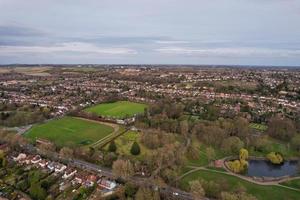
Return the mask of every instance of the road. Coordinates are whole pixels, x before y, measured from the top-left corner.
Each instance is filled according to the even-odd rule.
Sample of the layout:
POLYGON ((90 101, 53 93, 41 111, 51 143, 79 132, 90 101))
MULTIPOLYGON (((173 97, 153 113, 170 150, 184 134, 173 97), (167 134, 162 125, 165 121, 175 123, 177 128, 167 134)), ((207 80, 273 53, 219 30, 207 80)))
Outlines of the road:
MULTIPOLYGON (((181 190, 170 186, 167 186, 161 187, 150 182, 149 183, 149 179, 141 177, 134 176, 128 179, 137 185, 145 185, 150 187, 155 190, 159 190, 161 194, 170 197, 174 197, 174 199, 183 200, 193 200, 193 198, 191 194, 187 192, 181 190)), ((92 163, 77 159, 71 159, 73 160, 68 160, 69 164, 81 169, 85 169, 88 170, 93 171, 109 178, 115 179, 115 177, 112 172, 111 168, 106 168, 92 163)), ((49 156, 45 154, 41 151, 32 145, 27 145, 24 149, 33 154, 36 153, 49 158, 49 156)), ((57 159, 60 160, 60 159, 58 154, 53 152, 51 156, 57 159)), ((207 198, 203 198, 203 200, 210 200, 207 198)), ((63 161, 66 162, 66 160, 63 161)))
MULTIPOLYGON (((170 186, 160 187, 156 185, 149 183, 150 182, 146 179, 148 178, 137 177, 135 176, 130 178, 130 182, 131 181, 138 185, 142 185, 140 184, 146 185, 156 190, 158 189, 161 193, 162 194, 168 196, 174 196, 174 198, 178 199, 193 200, 193 198, 191 194, 170 186)), ((115 178, 112 172, 109 168, 102 167, 98 165, 87 162, 80 160, 76 159, 72 161, 73 164, 79 168, 82 168, 94 171, 110 178, 115 178)), ((209 200, 205 198, 204 200, 209 200)))

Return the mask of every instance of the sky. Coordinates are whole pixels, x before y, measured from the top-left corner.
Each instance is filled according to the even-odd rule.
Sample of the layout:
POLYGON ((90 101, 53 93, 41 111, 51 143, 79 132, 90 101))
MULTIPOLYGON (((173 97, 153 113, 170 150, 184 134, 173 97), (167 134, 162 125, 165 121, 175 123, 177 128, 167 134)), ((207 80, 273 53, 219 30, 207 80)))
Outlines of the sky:
POLYGON ((300 0, 0 0, 0 64, 22 63, 27 64, 198 64, 229 65, 263 65, 300 66, 300 0))

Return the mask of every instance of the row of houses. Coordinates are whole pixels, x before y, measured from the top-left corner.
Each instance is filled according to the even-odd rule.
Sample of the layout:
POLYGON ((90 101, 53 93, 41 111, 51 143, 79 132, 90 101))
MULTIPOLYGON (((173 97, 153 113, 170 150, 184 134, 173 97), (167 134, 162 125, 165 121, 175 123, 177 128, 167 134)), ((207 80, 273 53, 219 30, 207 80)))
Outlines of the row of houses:
POLYGON ((62 182, 60 184, 60 190, 63 191, 68 183, 70 183, 73 185, 79 184, 86 187, 92 187, 96 185, 97 189, 101 190, 105 192, 112 192, 117 187, 117 183, 115 181, 101 175, 102 174, 97 174, 87 171, 80 170, 66 165, 61 163, 42 158, 40 155, 28 155, 24 153, 20 153, 17 155, 12 157, 13 161, 14 161, 21 165, 36 167, 49 172, 49 173, 53 173, 61 178, 62 182))

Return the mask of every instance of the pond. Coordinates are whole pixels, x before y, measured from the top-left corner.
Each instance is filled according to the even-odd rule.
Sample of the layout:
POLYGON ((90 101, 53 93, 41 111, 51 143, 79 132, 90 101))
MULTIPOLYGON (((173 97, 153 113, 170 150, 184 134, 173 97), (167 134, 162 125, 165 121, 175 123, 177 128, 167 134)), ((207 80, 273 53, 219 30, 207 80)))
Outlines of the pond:
POLYGON ((246 173, 246 175, 250 176, 261 177, 279 177, 288 175, 292 176, 297 174, 299 170, 298 161, 285 161, 284 163, 279 165, 275 165, 271 163, 266 160, 249 160, 249 165, 248 170, 246 173))

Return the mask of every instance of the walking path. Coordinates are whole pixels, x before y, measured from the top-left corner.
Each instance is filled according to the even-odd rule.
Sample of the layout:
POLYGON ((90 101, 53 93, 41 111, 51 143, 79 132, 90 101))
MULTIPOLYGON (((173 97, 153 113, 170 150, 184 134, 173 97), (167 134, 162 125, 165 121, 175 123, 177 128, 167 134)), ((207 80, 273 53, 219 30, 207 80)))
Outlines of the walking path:
POLYGON ((222 159, 221 158, 222 164, 222 168, 226 170, 227 171, 221 171, 207 168, 206 166, 202 166, 202 167, 190 165, 187 167, 191 168, 191 170, 185 173, 178 178, 177 181, 188 175, 200 170, 208 171, 221 174, 227 175, 234 176, 249 182, 260 185, 269 186, 276 186, 285 188, 300 192, 300 189, 299 189, 279 184, 291 180, 300 179, 300 177, 290 177, 284 178, 280 180, 272 181, 268 181, 264 182, 255 180, 253 178, 245 176, 231 172, 225 165, 225 160, 228 158, 226 157, 222 159))

